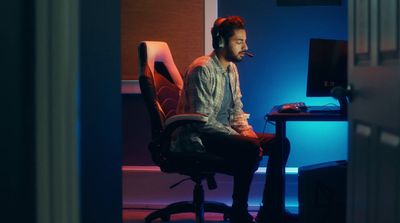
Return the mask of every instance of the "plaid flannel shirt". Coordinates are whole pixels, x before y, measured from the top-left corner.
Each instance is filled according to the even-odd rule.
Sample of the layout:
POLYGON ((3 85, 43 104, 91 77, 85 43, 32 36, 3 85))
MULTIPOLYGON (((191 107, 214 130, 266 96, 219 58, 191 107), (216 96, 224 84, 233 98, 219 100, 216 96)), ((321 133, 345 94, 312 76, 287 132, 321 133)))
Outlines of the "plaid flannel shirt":
POLYGON ((252 128, 248 123, 244 113, 242 109, 243 105, 241 99, 242 95, 240 90, 238 72, 236 65, 232 63, 228 66, 228 70, 224 70, 221 66, 214 51, 212 54, 198 58, 190 65, 184 79, 184 85, 178 105, 177 114, 188 113, 198 113, 206 115, 209 120, 205 123, 197 123, 182 127, 177 132, 177 136, 176 140, 172 142, 171 151, 195 151, 200 152, 204 151, 203 145, 199 136, 204 132, 214 134, 229 134, 227 135, 239 134, 252 128), (216 120, 217 115, 220 111, 225 89, 225 82, 226 75, 229 75, 233 100, 233 106, 228 110, 229 120, 229 125, 224 125, 216 120))

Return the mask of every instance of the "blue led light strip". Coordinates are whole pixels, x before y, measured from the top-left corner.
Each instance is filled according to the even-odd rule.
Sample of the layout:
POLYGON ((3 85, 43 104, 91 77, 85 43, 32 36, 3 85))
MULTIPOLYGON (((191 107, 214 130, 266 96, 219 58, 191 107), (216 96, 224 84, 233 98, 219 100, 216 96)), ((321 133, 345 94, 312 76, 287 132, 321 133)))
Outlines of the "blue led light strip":
MULTIPOLYGON (((298 168, 296 167, 286 167, 285 170, 286 174, 298 174, 298 168)), ((259 167, 256 172, 256 174, 265 174, 266 172, 266 167, 259 167)))

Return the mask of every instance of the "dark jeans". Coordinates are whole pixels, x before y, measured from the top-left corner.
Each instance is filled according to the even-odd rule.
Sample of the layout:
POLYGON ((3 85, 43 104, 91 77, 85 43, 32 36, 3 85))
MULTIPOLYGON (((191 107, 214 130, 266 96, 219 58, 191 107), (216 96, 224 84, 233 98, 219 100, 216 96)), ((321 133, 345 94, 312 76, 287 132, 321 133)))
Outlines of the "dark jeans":
POLYGON ((260 145, 258 140, 247 137, 236 135, 203 134, 201 138, 207 152, 209 152, 221 157, 228 163, 232 172, 234 183, 232 199, 233 197, 233 202, 232 206, 236 212, 247 212, 247 204, 251 181, 252 181, 254 173, 258 166, 261 159, 260 152, 260 145))
POLYGON ((271 213, 275 213, 281 209, 282 207, 277 206, 276 200, 281 199, 282 193, 281 193, 284 188, 280 188, 280 184, 284 187, 286 186, 283 184, 285 175, 282 175, 282 164, 284 168, 287 162, 290 151, 290 142, 286 137, 284 140, 284 145, 282 148, 280 140, 277 140, 274 134, 257 134, 259 137, 261 146, 263 149, 263 155, 268 156, 267 170, 262 202, 263 204, 264 211, 271 213))
MULTIPOLYGON (((260 152, 260 147, 263 148, 263 155, 269 156, 267 168, 266 181, 263 196, 263 203, 264 207, 273 207, 276 196, 278 196, 276 182, 282 179, 280 172, 282 167, 278 164, 281 157, 281 147, 273 134, 258 134, 259 139, 250 138, 245 136, 231 135, 204 134, 201 138, 205 147, 206 151, 217 155, 224 158, 230 164, 233 171, 234 182, 233 195, 233 208, 240 209, 247 209, 247 203, 250 186, 254 173, 258 166, 261 159, 260 152)), ((283 163, 285 166, 288 157, 290 148, 289 141, 285 139, 285 151, 283 151, 283 163)))

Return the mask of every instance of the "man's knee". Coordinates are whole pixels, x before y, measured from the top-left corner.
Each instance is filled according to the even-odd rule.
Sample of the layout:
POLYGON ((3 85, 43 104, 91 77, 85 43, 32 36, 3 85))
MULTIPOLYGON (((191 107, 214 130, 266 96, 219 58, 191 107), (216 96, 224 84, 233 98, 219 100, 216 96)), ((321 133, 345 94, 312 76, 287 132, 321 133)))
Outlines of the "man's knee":
POLYGON ((284 154, 282 155, 288 156, 290 152, 291 147, 289 139, 285 137, 284 140, 274 139, 273 143, 265 145, 262 146, 265 146, 264 151, 265 149, 264 154, 268 155, 269 156, 280 155, 284 154))
POLYGON ((262 148, 259 142, 257 141, 253 141, 251 145, 251 147, 249 147, 251 151, 251 156, 254 157, 260 158, 260 157, 262 154, 262 148))
POLYGON ((261 161, 260 152, 260 147, 259 143, 256 143, 252 141, 243 141, 237 144, 236 146, 238 150, 236 151, 239 152, 235 157, 235 161, 233 166, 236 171, 241 174, 244 173, 248 174, 250 172, 255 172, 257 169, 259 165, 260 159, 261 161))
POLYGON ((259 162, 261 159, 262 150, 259 142, 255 140, 248 140, 250 141, 246 141, 245 146, 244 144, 241 159, 246 160, 251 166, 255 165, 258 167, 259 162))

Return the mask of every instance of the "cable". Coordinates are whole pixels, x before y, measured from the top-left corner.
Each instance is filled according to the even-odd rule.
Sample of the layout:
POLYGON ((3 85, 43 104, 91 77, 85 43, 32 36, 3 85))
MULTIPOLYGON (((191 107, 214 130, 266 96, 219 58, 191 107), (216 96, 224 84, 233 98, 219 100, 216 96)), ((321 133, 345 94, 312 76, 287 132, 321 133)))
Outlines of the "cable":
POLYGON ((324 108, 322 109, 324 110, 328 110, 328 111, 332 110, 336 110, 336 109, 341 107, 336 104, 332 103, 328 103, 320 107, 324 108))
POLYGON ((274 122, 270 121, 269 122, 266 115, 265 118, 264 116, 265 121, 262 133, 264 134, 268 123, 274 126, 276 125, 274 122))
POLYGON ((339 107, 337 104, 333 103, 328 103, 322 106, 330 106, 339 107))
POLYGON ((264 134, 265 132, 266 126, 268 122, 266 119, 265 122, 262 133, 264 134))
POLYGON ((169 187, 171 189, 177 186, 183 182, 192 179, 190 178, 191 177, 187 178, 181 180, 174 184, 169 187))

